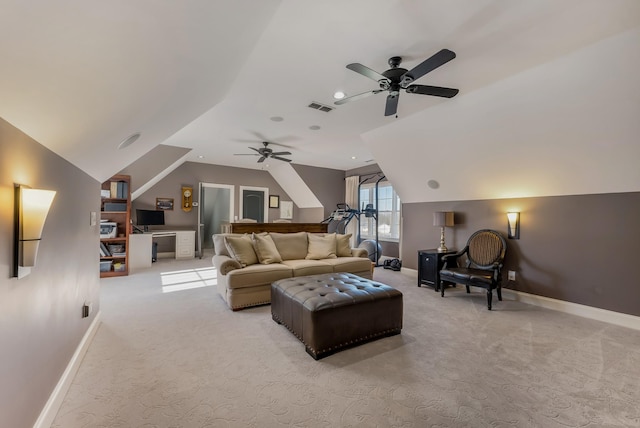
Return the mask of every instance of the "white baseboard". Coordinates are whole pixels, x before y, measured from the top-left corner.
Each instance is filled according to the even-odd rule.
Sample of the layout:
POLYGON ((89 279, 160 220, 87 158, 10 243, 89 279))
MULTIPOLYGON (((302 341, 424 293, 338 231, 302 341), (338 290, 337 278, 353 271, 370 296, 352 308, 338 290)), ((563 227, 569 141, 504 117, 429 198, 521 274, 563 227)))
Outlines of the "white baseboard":
POLYGON ((70 361, 35 423, 33 428, 49 428, 53 422, 79 367, 96 332, 100 323, 101 312, 99 311, 96 315, 81 341, 70 361))
MULTIPOLYGON (((514 300, 529 304, 588 318, 612 324, 637 330, 640 330, 640 317, 574 303, 531 294, 509 289, 502 288, 503 294, 510 295, 514 300)), ((403 267, 400 272, 417 279, 418 275, 417 270, 403 267)))
POLYGON ((418 271, 416 269, 404 268, 406 267, 401 267, 401 273, 409 276, 414 277, 417 279, 418 275, 418 271))
POLYGON ((589 306, 564 301, 503 288, 503 294, 511 295, 515 300, 534 305, 571 314, 596 320, 612 324, 637 330, 640 330, 640 317, 589 306))

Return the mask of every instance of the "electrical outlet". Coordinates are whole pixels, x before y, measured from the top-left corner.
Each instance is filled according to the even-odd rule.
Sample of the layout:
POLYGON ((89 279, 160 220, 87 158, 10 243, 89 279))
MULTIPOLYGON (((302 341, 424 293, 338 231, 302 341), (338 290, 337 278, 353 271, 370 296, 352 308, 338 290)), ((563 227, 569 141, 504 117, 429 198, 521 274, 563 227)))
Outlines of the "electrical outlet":
POLYGON ((516 272, 514 271, 508 271, 508 280, 511 281, 515 281, 516 279, 516 272))
POLYGON ((82 311, 82 318, 84 318, 89 317, 92 311, 92 306, 91 302, 86 302, 83 304, 82 311))

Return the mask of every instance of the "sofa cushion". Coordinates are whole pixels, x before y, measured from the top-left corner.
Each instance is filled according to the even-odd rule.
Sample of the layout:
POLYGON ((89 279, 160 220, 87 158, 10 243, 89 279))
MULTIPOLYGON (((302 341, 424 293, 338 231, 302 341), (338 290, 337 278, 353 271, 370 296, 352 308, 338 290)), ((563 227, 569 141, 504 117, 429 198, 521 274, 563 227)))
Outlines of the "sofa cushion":
POLYGON ((336 257, 351 257, 352 255, 350 241, 352 234, 348 234, 344 235, 340 234, 336 234, 336 257))
POLYGON ((269 265, 257 264, 252 265, 231 271, 226 276, 227 288, 232 289, 245 288, 259 286, 263 286, 268 287, 270 283, 281 279, 293 277, 292 271, 291 267, 279 263, 267 264, 269 265))
POLYGON ((281 263, 288 266, 292 269, 292 275, 296 277, 319 274, 324 273, 331 273, 334 271, 332 266, 324 261, 320 260, 308 260, 303 259, 299 260, 286 260, 281 263))
POLYGON ((308 249, 305 258, 311 260, 316 260, 336 258, 336 237, 335 233, 320 236, 315 234, 308 234, 308 249))
POLYGON ((265 264, 278 263, 282 261, 282 258, 278 251, 274 242, 271 236, 267 234, 254 234, 253 239, 254 249, 260 263, 265 264))
POLYGON ((328 259, 323 261, 323 262, 332 266, 334 272, 347 272, 354 273, 367 272, 371 271, 371 267, 372 263, 370 259, 366 258, 358 257, 340 257, 335 259, 328 259))
POLYGON ((287 233, 277 233, 271 232, 270 235, 272 238, 279 253, 283 260, 293 260, 302 259, 306 258, 308 245, 307 232, 287 233))
POLYGON ((226 236, 224 239, 225 244, 231 257, 238 261, 243 267, 258 263, 258 259, 256 255, 251 237, 247 234, 242 236, 226 236))

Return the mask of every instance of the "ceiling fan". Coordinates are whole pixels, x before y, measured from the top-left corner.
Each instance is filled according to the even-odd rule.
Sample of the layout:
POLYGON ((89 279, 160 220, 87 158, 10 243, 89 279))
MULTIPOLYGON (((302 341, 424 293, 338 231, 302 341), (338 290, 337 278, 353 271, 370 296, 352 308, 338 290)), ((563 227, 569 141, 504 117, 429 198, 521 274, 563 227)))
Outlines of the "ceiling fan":
POLYGON ((257 161, 257 163, 263 163, 266 159, 271 158, 278 160, 287 162, 291 162, 293 160, 281 157, 283 155, 291 155, 291 152, 285 151, 279 152, 275 152, 270 148, 268 147, 269 143, 267 142, 261 142, 265 146, 260 148, 248 147, 258 153, 242 153, 234 154, 240 156, 244 155, 261 156, 257 161))
POLYGON ((351 63, 345 67, 378 82, 381 89, 374 90, 344 98, 334 102, 337 106, 348 102, 361 99, 388 90, 385 112, 385 116, 396 115, 400 89, 404 89, 407 93, 436 96, 448 98, 454 97, 460 90, 457 89, 414 84, 412 83, 426 74, 443 65, 456 57, 455 53, 447 49, 443 49, 408 71, 399 67, 402 61, 401 57, 397 56, 391 57, 388 61, 391 68, 381 73, 375 71, 359 63, 351 63))

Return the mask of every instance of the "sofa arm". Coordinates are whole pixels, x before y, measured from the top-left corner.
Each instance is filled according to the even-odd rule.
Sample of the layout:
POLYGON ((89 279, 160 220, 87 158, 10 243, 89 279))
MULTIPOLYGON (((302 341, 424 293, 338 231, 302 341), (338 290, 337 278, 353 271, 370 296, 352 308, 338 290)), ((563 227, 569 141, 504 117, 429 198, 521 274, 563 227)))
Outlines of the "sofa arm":
POLYGON ((230 257, 222 255, 214 255, 212 259, 213 264, 218 271, 221 275, 225 275, 231 271, 237 269, 241 269, 242 267, 240 263, 234 259, 230 257))
POLYGON ((367 249, 363 248, 351 248, 351 252, 353 257, 355 257, 368 258, 368 253, 367 249))

